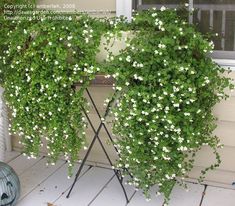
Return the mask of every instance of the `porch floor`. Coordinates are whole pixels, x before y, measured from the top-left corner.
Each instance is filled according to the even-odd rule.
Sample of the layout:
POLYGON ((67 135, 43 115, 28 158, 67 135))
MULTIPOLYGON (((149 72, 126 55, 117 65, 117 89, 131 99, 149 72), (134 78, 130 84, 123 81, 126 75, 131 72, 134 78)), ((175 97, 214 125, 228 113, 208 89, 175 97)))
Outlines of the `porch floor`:
MULTIPOLYGON (((126 206, 125 198, 121 188, 117 181, 113 171, 109 169, 96 166, 90 166, 86 165, 82 172, 81 176, 77 182, 73 190, 69 199, 65 198, 74 178, 68 179, 67 176, 67 164, 62 159, 54 166, 46 166, 46 157, 42 157, 37 159, 31 159, 29 160, 18 152, 6 153, 6 162, 13 167, 16 172, 19 176, 21 183, 21 196, 17 206, 126 206)), ((175 187, 171 196, 170 206, 235 206, 235 190, 196 184, 188 182, 189 191, 187 192, 183 189, 179 187, 175 187)), ((130 185, 125 185, 130 201, 127 206, 162 206, 163 201, 161 196, 157 197, 153 195, 152 201, 147 202, 139 190, 136 192, 130 185)), ((76 171, 77 167, 73 170, 76 171)))

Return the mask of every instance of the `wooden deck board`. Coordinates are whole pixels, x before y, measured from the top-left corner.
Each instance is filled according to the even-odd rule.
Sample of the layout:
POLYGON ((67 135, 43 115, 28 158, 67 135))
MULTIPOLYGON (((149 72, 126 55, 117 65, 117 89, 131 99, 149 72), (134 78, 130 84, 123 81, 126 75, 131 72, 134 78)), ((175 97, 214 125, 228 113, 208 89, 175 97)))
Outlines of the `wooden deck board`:
MULTIPOLYGON (((177 186, 175 187, 172 192, 170 201, 169 206, 199 206, 204 188, 204 186, 197 184, 187 183, 188 187, 188 193, 184 188, 177 186)), ((163 200, 162 196, 156 196, 154 192, 151 193, 152 198, 148 203, 145 198, 141 193, 142 192, 137 192, 134 196, 130 203, 129 202, 128 206, 146 206, 158 206, 156 205, 162 206, 163 202, 163 200)))
POLYGON ((8 163, 12 160, 21 155, 20 152, 12 151, 10 152, 5 152, 5 156, 4 160, 5 158, 4 162, 8 163))
POLYGON ((42 157, 35 159, 26 159, 28 158, 22 155, 21 155, 19 156, 18 156, 14 159, 12 160, 8 163, 15 171, 18 175, 20 175, 31 168, 34 165, 42 159, 42 157))
POLYGON ((233 190, 221 188, 214 187, 208 186, 206 190, 204 200, 203 198, 202 206, 234 206, 235 204, 235 190, 233 190))
MULTIPOLYGON (((107 206, 111 206, 109 205, 116 206, 124 206, 126 205, 126 201, 123 190, 122 190, 121 186, 116 177, 115 175, 112 180, 107 184, 103 190, 89 205, 94 206, 100 206, 98 205, 107 206)), ((132 197, 135 191, 132 187, 128 185, 124 185, 128 198, 129 199, 132 197)))
MULTIPOLYGON (((17 206, 39 206, 46 205, 53 202, 66 192, 71 185, 73 180, 74 180, 74 176, 70 179, 67 178, 67 166, 65 163, 63 166, 56 171, 44 182, 39 185, 31 192, 22 199, 21 200, 17 206)), ((89 166, 84 166, 84 169, 82 170, 81 177, 82 177, 84 173, 88 170, 89 166)), ((77 168, 77 164, 74 168, 74 173, 75 175, 77 168)))
POLYGON ((59 168, 64 164, 65 164, 65 161, 58 161, 58 163, 54 166, 46 166, 47 161, 46 158, 44 158, 39 161, 39 162, 29 169, 19 176, 21 184, 21 195, 20 199, 21 199, 33 190, 36 186, 40 184, 44 181, 59 168))
POLYGON ((87 206, 99 192, 112 177, 114 174, 112 170, 106 169, 101 168, 93 167, 84 175, 84 177, 79 180, 76 184, 71 194, 70 198, 67 199, 65 194, 54 203, 57 206, 70 206, 76 205, 83 206, 87 206))
MULTIPOLYGON (((54 166, 46 166, 46 158, 36 159, 29 160, 18 153, 7 154, 9 163, 16 171, 19 175, 21 183, 21 188, 22 192, 20 200, 16 206, 48 206, 50 202, 55 206, 125 206, 126 202, 123 192, 112 170, 98 167, 93 167, 85 166, 80 177, 77 182, 73 190, 69 199, 66 198, 67 192, 72 183, 73 178, 67 180, 67 166, 64 161, 60 161, 54 166)), ((176 186, 172 193, 169 206, 199 206, 202 198, 202 206, 235 206, 235 190, 208 186, 205 193, 204 197, 202 196, 205 186, 188 182, 189 192, 186 192, 183 188, 176 186)), ((141 191, 134 192, 134 190, 131 186, 125 185, 126 190, 129 197, 132 197, 130 202, 127 206, 162 206, 163 202, 162 196, 156 197, 153 191, 152 200, 147 202, 141 192, 141 191)), ((77 169, 75 166, 74 170, 76 173, 77 169)))

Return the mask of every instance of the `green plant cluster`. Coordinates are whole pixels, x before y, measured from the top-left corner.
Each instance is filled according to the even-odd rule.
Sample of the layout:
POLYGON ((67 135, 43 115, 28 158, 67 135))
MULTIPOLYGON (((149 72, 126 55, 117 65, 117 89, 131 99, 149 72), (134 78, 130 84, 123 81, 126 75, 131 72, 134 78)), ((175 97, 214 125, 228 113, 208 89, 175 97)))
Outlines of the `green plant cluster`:
POLYGON ((19 135, 26 154, 36 158, 38 154, 41 146, 43 146, 42 138, 46 139, 46 146, 53 165, 60 155, 63 154, 71 167, 78 158, 78 153, 82 147, 86 147, 85 136, 86 123, 83 115, 83 111, 88 109, 86 100, 83 96, 84 90, 100 69, 95 61, 95 57, 100 41, 101 36, 105 27, 102 23, 86 16, 81 16, 78 20, 72 19, 64 22, 60 21, 50 21, 45 19, 28 22, 16 21, 14 30, 10 30, 7 35, 8 40, 4 41, 8 48, 4 52, 2 59, 2 79, 5 90, 5 97, 12 112, 12 116, 11 133, 19 135))
POLYGON ((113 111, 114 120, 113 131, 117 137, 116 143, 120 156, 117 165, 119 169, 125 168, 133 177, 129 182, 138 189, 142 189, 146 196, 150 199, 149 192, 154 185, 158 185, 157 194, 164 194, 166 203, 175 184, 184 185, 184 180, 193 167, 196 153, 205 145, 210 147, 216 158, 216 162, 208 168, 202 171, 201 181, 208 170, 219 166, 221 160, 217 150, 221 145, 218 137, 211 134, 216 127, 216 119, 212 113, 213 106, 227 96, 223 90, 228 87, 234 88, 229 79, 220 75, 226 71, 216 64, 208 55, 212 50, 214 45, 191 26, 179 17, 176 11, 168 10, 163 7, 160 11, 153 10, 135 15, 131 26, 135 29, 135 37, 129 40, 126 49, 116 56, 110 55, 111 62, 107 65, 115 80, 115 90, 119 92, 119 97, 113 111))
POLYGON ((157 194, 163 194, 167 203, 172 189, 176 183, 182 184, 188 172, 192 169, 196 153, 201 149, 203 145, 208 145, 214 151, 217 161, 211 167, 202 171, 202 178, 207 170, 216 168, 220 163, 220 159, 217 149, 221 146, 218 137, 211 135, 216 126, 215 119, 212 113, 213 106, 221 100, 227 97, 223 89, 233 87, 229 79, 220 75, 226 71, 211 60, 208 54, 213 48, 213 43, 209 41, 192 26, 179 17, 176 11, 163 7, 158 11, 154 9, 134 14, 132 23, 127 23, 121 19, 96 19, 82 15, 72 15, 66 20, 52 21, 44 17, 39 20, 27 21, 15 21, 6 33, 5 41, 1 45, 1 79, 2 85, 5 89, 5 97, 8 105, 12 112, 11 132, 20 136, 26 154, 32 157, 36 157, 40 151, 40 147, 46 144, 53 165, 61 154, 67 158, 70 170, 78 157, 79 150, 86 148, 85 131, 87 125, 82 111, 90 109, 84 95, 84 91, 88 86, 97 73, 101 72, 115 79, 114 92, 115 105, 112 109, 113 125, 113 130, 116 140, 115 144, 120 155, 116 168, 127 171, 134 177, 128 182, 138 189, 142 189, 147 198, 150 198, 149 193, 153 186, 158 185, 157 194), (121 31, 131 31, 132 37, 126 40, 127 47, 115 56, 110 51, 105 63, 97 63, 96 56, 102 35, 106 37, 108 46, 110 39, 121 36, 121 31))

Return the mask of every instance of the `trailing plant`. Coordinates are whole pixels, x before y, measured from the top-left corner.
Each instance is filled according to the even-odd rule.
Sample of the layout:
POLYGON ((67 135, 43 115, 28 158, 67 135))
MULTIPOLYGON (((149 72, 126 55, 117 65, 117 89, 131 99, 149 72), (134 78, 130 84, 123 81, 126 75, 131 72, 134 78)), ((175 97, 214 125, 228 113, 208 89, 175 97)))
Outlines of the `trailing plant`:
POLYGON ((176 183, 182 184, 188 172, 192 169, 196 154, 204 145, 208 145, 216 156, 216 162, 208 168, 202 171, 201 181, 208 170, 219 166, 221 160, 217 150, 221 145, 218 137, 211 134, 216 126, 215 117, 212 113, 213 106, 227 96, 224 91, 225 87, 233 88, 229 79, 220 75, 226 71, 215 63, 208 55, 213 49, 214 44, 178 16, 177 11, 167 10, 163 6, 161 11, 153 10, 136 14, 133 19, 132 28, 136 30, 134 38, 129 40, 127 47, 120 55, 114 56, 110 55, 111 62, 106 66, 115 79, 115 89, 119 94, 116 106, 112 109, 115 120, 113 124, 113 131, 117 137, 116 143, 120 156, 117 165, 119 169, 125 168, 129 171, 123 170, 128 176, 128 171, 135 177, 128 182, 143 191, 148 198, 150 189, 155 185, 160 186, 156 194, 164 194, 166 204, 173 188, 176 183))
POLYGON ((217 161, 211 167, 202 172, 202 177, 208 169, 213 169, 219 165, 220 159, 217 149, 221 147, 218 137, 211 134, 216 127, 215 118, 212 113, 212 107, 222 99, 227 98, 224 89, 233 87, 229 79, 220 75, 226 71, 211 60, 208 54, 213 48, 213 43, 201 34, 192 26, 179 17, 176 11, 166 9, 162 7, 161 11, 151 10, 135 14, 132 23, 127 23, 120 18, 108 19, 96 19, 83 15, 68 15, 66 20, 51 20, 45 16, 41 16, 30 21, 15 21, 13 26, 7 33, 7 37, 1 47, 3 54, 1 58, 1 78, 2 84, 5 89, 5 97, 12 112, 11 132, 20 136, 26 154, 32 157, 37 156, 42 145, 46 144, 52 165, 62 153, 65 156, 71 169, 78 156, 79 151, 86 148, 85 136, 86 122, 82 111, 90 109, 83 95, 84 91, 99 71, 115 78, 114 95, 115 105, 112 109, 113 123, 113 131, 116 136, 116 143, 120 156, 116 166, 125 173, 126 169, 134 177, 128 182, 138 189, 142 189, 147 198, 150 198, 149 191, 155 185, 159 186, 158 194, 163 194, 167 204, 172 189, 176 183, 183 184, 183 180, 192 168, 196 153, 204 145, 208 145, 214 151, 217 161), (115 56, 110 51, 105 63, 97 63, 96 56, 102 35, 106 37, 108 46, 110 39, 121 35, 121 31, 131 31, 133 37, 126 40, 127 47, 115 56), (43 144, 43 137, 47 140, 43 144))
POLYGON ((82 16, 76 21, 74 17, 68 16, 69 21, 52 21, 43 17, 39 20, 33 20, 28 22, 20 21, 16 21, 14 30, 8 33, 9 41, 5 42, 8 47, 3 58, 3 63, 5 66, 2 70, 3 85, 5 89, 5 97, 12 112, 12 119, 11 130, 13 134, 18 134, 21 138, 20 142, 24 147, 26 154, 35 158, 38 154, 41 146, 43 146, 42 137, 47 140, 46 145, 53 165, 61 153, 67 159, 70 169, 78 157, 78 153, 82 147, 86 148, 85 139, 85 131, 86 125, 83 115, 83 110, 87 110, 87 104, 86 100, 83 96, 83 91, 89 84, 90 80, 94 78, 99 69, 95 61, 95 56, 100 42, 100 38, 105 26, 97 20, 92 19, 86 16, 82 16), (76 83, 80 83, 79 89, 76 88, 76 83))

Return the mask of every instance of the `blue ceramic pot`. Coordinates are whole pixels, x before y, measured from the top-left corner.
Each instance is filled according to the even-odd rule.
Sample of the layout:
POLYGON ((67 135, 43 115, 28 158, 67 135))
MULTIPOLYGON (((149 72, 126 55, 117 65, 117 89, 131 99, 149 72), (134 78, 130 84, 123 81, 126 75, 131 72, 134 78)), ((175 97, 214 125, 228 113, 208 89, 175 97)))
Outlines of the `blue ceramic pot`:
POLYGON ((14 206, 16 203, 20 195, 20 182, 18 177, 14 170, 8 165, 6 163, 0 162, 0 206, 14 206))

